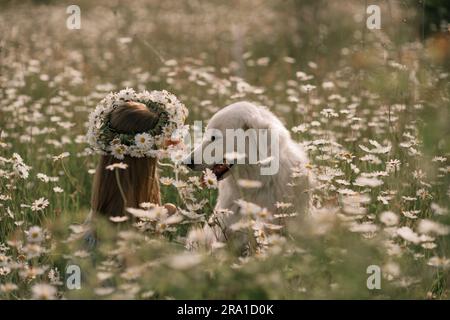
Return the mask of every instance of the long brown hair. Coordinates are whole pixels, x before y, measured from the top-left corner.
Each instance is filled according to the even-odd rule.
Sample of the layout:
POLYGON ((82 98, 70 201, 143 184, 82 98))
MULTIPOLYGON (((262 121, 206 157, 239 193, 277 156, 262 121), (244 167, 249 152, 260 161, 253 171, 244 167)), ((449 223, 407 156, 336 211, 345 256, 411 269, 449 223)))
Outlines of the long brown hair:
MULTIPOLYGON (((125 207, 139 207, 139 203, 148 202, 160 205, 161 203, 157 170, 157 159, 144 157, 142 158, 137 158, 126 156, 123 160, 119 160, 110 155, 102 155, 95 173, 92 192, 91 205, 94 213, 99 213, 106 216, 122 216, 125 212, 125 207), (118 169, 118 180, 115 172, 106 169, 107 166, 121 161, 129 166, 126 170, 118 169), (120 187, 124 194, 121 194, 120 187), (123 197, 125 197, 125 204, 123 197)), ((158 115, 152 112, 144 105, 140 103, 130 102, 116 108, 111 114, 111 126, 117 131, 123 133, 138 133, 150 130, 155 126, 158 121, 158 115)))

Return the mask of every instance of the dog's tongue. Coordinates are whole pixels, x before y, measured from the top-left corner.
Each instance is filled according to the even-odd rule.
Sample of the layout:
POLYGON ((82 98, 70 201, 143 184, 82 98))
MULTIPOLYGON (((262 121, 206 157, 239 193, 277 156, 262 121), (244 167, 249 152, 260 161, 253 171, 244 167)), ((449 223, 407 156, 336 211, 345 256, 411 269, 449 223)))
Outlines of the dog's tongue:
MULTIPOLYGON (((231 166, 228 164, 217 164, 213 166, 212 171, 218 180, 220 180, 225 173, 229 170, 231 166)), ((204 174, 204 173, 203 172, 201 179, 203 182, 204 174)))
POLYGON ((219 180, 230 168, 231 167, 227 164, 218 164, 214 166, 212 171, 216 176, 219 180))

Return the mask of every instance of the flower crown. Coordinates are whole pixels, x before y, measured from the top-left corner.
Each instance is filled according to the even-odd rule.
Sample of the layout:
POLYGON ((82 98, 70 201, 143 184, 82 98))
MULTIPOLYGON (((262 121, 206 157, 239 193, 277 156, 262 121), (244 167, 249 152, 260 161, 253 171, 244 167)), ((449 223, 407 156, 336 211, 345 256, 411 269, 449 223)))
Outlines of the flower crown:
POLYGON ((121 160, 126 155, 139 158, 144 157, 160 157, 164 156, 164 150, 175 140, 174 135, 185 129, 184 122, 188 114, 187 108, 178 100, 176 96, 166 91, 153 91, 149 92, 145 90, 137 93, 131 88, 126 88, 117 93, 111 93, 101 100, 89 117, 87 140, 91 148, 96 152, 102 154, 111 154, 116 158, 121 160), (158 115, 158 122, 152 129, 142 132, 120 133, 111 126, 110 118, 113 110, 128 102, 135 102, 144 104, 149 110, 158 115))

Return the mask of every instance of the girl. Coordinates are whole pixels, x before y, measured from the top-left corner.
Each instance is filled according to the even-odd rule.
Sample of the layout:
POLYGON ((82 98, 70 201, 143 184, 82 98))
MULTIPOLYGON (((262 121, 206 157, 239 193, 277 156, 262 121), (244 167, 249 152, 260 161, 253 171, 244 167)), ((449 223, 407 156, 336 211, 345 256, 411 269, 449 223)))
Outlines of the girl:
MULTIPOLYGON (((127 215, 126 208, 137 208, 143 203, 161 204, 160 190, 157 171, 157 159, 168 156, 182 146, 178 144, 180 135, 180 131, 185 129, 184 122, 187 115, 187 109, 175 96, 165 91, 157 91, 136 93, 133 89, 128 88, 117 93, 112 93, 102 100, 90 116, 87 138, 92 150, 101 154, 100 160, 95 173, 91 201, 92 208, 88 221, 98 214, 108 218, 127 215)), ((175 205, 167 204, 165 206, 169 213, 176 211, 175 205)), ((87 238, 90 243, 94 244, 95 240, 91 231, 87 238)))
MULTIPOLYGON (((100 157, 100 161, 97 167, 93 184, 91 204, 93 211, 108 217, 115 216, 123 216, 125 213, 125 203, 127 207, 137 208, 142 202, 149 202, 160 205, 161 203, 160 191, 156 169, 157 159, 153 157, 144 157, 140 158, 125 156, 121 161, 112 155, 107 154, 100 157), (126 169, 118 169, 109 170, 106 168, 114 168, 112 165, 119 162, 126 163, 126 169), (115 170, 118 170, 118 178, 116 175, 115 170)), ((158 114, 149 110, 144 104, 133 102, 127 102, 111 112, 110 126, 119 133, 144 132, 153 129, 158 119, 158 114)))

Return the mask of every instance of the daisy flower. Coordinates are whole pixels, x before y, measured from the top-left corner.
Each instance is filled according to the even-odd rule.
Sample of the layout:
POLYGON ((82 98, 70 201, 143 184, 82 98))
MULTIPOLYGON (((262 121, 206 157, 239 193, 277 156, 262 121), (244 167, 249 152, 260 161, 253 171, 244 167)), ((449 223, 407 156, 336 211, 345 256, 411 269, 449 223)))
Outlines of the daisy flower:
POLYGON ((203 258, 202 254, 197 253, 185 252, 186 253, 181 253, 173 256, 168 260, 168 264, 172 269, 181 270, 186 270, 191 268, 202 262, 203 258))
POLYGON ((56 156, 53 156, 52 158, 54 162, 55 162, 59 160, 61 160, 69 156, 71 154, 68 152, 64 152, 56 156))
POLYGON ((405 226, 398 229, 397 228, 397 233, 400 237, 409 242, 411 242, 415 244, 417 244, 421 242, 420 237, 410 228, 405 226))
POLYGON ((204 172, 204 173, 202 178, 203 182, 208 189, 217 189, 218 185, 217 177, 215 175, 211 170, 207 168, 204 172))
POLYGON ((134 100, 136 96, 134 89, 126 87, 128 88, 120 90, 118 94, 117 93, 117 98, 120 100, 128 101, 130 100, 134 100))
POLYGON ((127 146, 122 144, 119 144, 111 146, 111 154, 116 158, 120 160, 123 160, 125 155, 127 152, 127 146))
POLYGON ((238 181, 238 185, 243 188, 259 188, 262 186, 262 182, 257 180, 239 179, 238 181))
POLYGON ((45 183, 48 183, 50 180, 48 176, 42 173, 38 173, 37 176, 37 178, 41 181, 45 183))
POLYGON ((427 264, 431 266, 438 267, 442 267, 446 268, 450 266, 450 259, 448 259, 444 257, 440 257, 435 256, 429 259, 427 264))
POLYGON ((151 136, 147 133, 140 133, 135 135, 135 144, 140 148, 146 149, 147 148, 151 147, 153 143, 153 140, 151 136))
POLYGON ((399 220, 398 216, 394 213, 390 211, 384 211, 386 212, 382 212, 380 216, 380 221, 386 225, 387 226, 392 226, 398 224, 399 220))
POLYGON ((383 183, 383 181, 379 179, 375 178, 365 177, 361 176, 355 179, 354 185, 363 187, 366 186, 372 188, 378 187, 382 185, 383 183))
POLYGON ((42 229, 38 226, 32 226, 27 232, 27 238, 28 242, 37 243, 41 242, 43 239, 43 234, 42 229))
POLYGON ((117 162, 119 163, 115 163, 107 166, 106 169, 107 170, 114 171, 116 169, 120 169, 124 170, 128 168, 128 166, 127 164, 122 162, 117 162))
POLYGON ((55 193, 61 193, 65 191, 60 187, 54 187, 53 190, 55 193))
POLYGON ((31 290, 32 292, 33 299, 42 300, 52 300, 56 298, 57 289, 52 285, 40 283, 42 284, 37 284, 33 286, 31 290))
POLYGON ((450 233, 450 228, 447 226, 437 222, 427 219, 421 219, 419 223, 418 228, 418 232, 423 234, 427 234, 432 233, 439 235, 446 235, 450 233))
POLYGON ((31 170, 31 167, 25 164, 22 158, 19 154, 15 153, 14 153, 12 157, 13 165, 13 169, 16 174, 21 178, 23 179, 27 179, 29 175, 29 171, 31 170))
POLYGON ((43 197, 39 199, 34 201, 31 206, 31 210, 34 211, 42 211, 49 205, 49 201, 43 197))
POLYGON ((18 286, 16 284, 12 283, 5 283, 0 285, 0 292, 7 293, 14 291, 18 289, 18 286))
POLYGON ((125 221, 129 220, 129 217, 127 216, 112 216, 108 219, 110 219, 110 221, 117 223, 125 222, 125 221))
POLYGON ((245 159, 246 157, 247 156, 243 153, 241 153, 235 152, 233 151, 233 152, 226 153, 224 156, 225 158, 229 163, 233 163, 241 161, 245 159))
POLYGON ((161 177, 160 180, 161 184, 165 185, 169 186, 167 185, 172 185, 174 183, 174 179, 170 177, 161 177))

